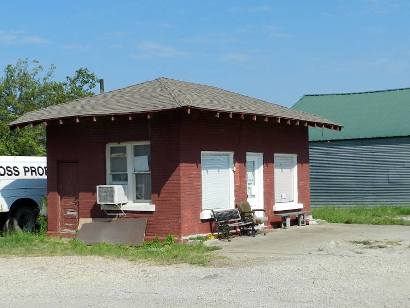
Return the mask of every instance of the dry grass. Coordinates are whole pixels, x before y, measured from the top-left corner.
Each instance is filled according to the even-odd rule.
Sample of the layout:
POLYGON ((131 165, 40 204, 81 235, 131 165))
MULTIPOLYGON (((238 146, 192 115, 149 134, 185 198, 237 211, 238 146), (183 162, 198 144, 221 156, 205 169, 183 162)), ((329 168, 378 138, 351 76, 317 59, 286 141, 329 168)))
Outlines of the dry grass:
POLYGON ((381 249, 395 246, 399 246, 401 245, 401 241, 400 240, 396 241, 390 240, 383 240, 385 241, 379 240, 355 240, 350 242, 353 244, 364 248, 375 249, 381 249))

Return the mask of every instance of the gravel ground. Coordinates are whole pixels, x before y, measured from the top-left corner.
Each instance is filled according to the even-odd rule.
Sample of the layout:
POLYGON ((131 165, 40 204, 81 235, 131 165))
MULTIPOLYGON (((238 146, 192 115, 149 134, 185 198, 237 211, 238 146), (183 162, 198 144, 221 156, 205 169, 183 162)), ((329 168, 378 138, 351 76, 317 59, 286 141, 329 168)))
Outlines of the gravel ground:
POLYGON ((199 267, 184 265, 156 266, 113 259, 90 257, 54 257, 0 258, 0 289, 1 307, 83 307, 134 306, 138 307, 153 306, 172 307, 213 306, 232 307, 236 306, 269 307, 410 307, 410 227, 398 226, 373 226, 325 224, 316 226, 296 227, 286 230, 275 230, 264 236, 236 238, 231 242, 210 242, 223 247, 218 253, 227 258, 209 267, 199 267))

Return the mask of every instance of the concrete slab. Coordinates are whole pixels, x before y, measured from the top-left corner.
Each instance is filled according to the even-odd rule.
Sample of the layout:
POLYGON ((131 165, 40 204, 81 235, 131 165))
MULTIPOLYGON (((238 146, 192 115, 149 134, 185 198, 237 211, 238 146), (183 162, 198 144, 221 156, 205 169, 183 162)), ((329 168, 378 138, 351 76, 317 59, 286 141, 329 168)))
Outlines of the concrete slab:
POLYGON ((206 244, 219 246, 223 248, 219 254, 238 260, 251 259, 256 259, 260 260, 266 257, 268 259, 275 255, 298 255, 316 252, 324 247, 331 246, 335 243, 339 246, 350 246, 353 241, 373 240, 384 241, 382 240, 406 242, 410 240, 410 227, 406 226, 394 225, 387 226, 369 225, 335 224, 325 224, 302 226, 293 226, 288 229, 275 229, 265 235, 259 234, 254 238, 245 236, 232 238, 231 242, 215 240, 206 244))

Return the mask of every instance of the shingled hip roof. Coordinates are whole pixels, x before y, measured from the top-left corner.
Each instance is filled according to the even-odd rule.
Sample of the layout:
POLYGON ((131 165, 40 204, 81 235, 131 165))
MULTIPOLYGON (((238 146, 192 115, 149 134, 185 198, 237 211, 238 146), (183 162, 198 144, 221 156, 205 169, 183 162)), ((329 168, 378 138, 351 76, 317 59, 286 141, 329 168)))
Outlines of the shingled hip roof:
POLYGON ((285 107, 210 86, 175 80, 161 77, 154 80, 93 96, 79 99, 66 103, 52 106, 25 114, 16 120, 10 123, 10 127, 23 126, 31 123, 35 124, 50 120, 74 117, 121 115, 155 112, 159 111, 186 108, 193 108, 221 112, 237 113, 304 121, 310 125, 320 124, 330 128, 341 129, 339 124, 302 111, 289 109, 285 107))

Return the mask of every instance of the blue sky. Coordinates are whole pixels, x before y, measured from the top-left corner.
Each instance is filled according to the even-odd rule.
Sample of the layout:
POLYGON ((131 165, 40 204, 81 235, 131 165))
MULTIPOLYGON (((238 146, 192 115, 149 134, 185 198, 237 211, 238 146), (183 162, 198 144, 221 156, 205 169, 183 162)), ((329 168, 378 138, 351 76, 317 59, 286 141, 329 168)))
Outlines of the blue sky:
POLYGON ((343 1, 211 1, 103 1, 23 1, 13 0, 2 3, 0 25, 0 66, 15 62, 19 58, 35 59, 46 65, 55 64, 57 68, 56 78, 61 79, 73 73, 78 67, 87 67, 105 80, 107 91, 161 76, 208 84, 289 106, 293 104, 304 94, 360 91, 404 87, 410 87, 410 1, 365 0, 343 1))

